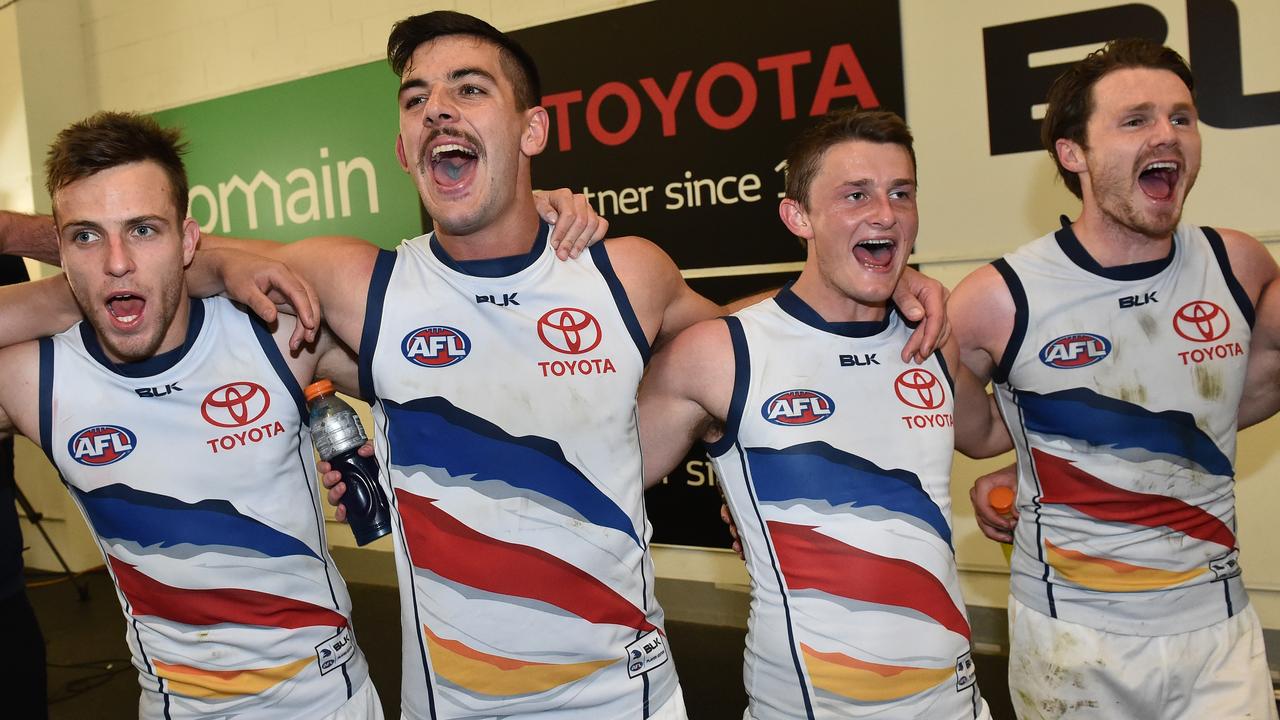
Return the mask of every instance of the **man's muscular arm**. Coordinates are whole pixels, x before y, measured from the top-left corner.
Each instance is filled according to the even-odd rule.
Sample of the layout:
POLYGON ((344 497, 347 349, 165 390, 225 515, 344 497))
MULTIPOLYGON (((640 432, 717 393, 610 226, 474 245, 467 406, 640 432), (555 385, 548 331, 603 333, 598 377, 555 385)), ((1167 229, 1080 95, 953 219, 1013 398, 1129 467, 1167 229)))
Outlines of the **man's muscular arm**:
POLYGON ((0 210, 0 254, 21 256, 37 260, 52 265, 59 265, 59 254, 57 236, 52 217, 45 215, 30 215, 0 210))
POLYGON ((942 351, 955 380, 955 445, 957 450, 972 458, 986 458, 1011 450, 1012 442, 992 395, 986 392, 985 384, 977 379, 959 359, 958 342, 952 336, 944 345, 942 351))

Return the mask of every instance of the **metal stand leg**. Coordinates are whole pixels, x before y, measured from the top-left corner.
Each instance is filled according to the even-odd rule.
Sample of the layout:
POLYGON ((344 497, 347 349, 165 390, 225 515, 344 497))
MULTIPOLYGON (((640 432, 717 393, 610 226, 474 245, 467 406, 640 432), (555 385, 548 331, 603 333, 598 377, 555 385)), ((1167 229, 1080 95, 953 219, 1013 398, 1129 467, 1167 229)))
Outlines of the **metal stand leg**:
POLYGON ((22 491, 15 481, 14 486, 15 500, 22 509, 28 520, 41 534, 57 559, 71 583, 76 589, 79 598, 82 602, 88 599, 88 585, 80 582, 77 574, 73 572, 42 525, 43 514, 36 510, 22 491))

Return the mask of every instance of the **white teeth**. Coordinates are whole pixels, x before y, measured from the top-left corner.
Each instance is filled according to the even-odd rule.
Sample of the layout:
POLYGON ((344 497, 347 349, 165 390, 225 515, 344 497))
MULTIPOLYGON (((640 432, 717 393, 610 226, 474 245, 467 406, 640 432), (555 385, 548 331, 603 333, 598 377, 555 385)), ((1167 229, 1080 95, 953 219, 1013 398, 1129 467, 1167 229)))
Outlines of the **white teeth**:
POLYGON ((138 316, 136 315, 131 315, 127 316, 118 316, 117 319, 124 323, 129 323, 134 321, 138 316))
POLYGON ((890 246, 893 244, 891 240, 874 239, 872 240, 865 240, 856 244, 860 246, 871 247, 881 247, 890 246))
POLYGON ((1177 170, 1177 164, 1172 162, 1156 162, 1148 165, 1144 168, 1144 171, 1159 170, 1177 170))
POLYGON ((475 156, 475 152, 467 148, 457 144, 444 144, 432 148, 432 157, 433 159, 446 152, 460 152, 473 157, 475 156))

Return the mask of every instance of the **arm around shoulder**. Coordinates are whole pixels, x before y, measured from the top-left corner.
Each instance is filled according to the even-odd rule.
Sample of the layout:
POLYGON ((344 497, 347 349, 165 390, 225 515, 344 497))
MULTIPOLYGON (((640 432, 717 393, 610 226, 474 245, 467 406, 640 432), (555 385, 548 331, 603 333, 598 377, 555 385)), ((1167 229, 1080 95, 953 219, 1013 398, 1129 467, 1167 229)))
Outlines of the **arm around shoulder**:
POLYGON ((613 267, 650 342, 658 347, 695 323, 716 317, 721 314, 720 308, 709 300, 692 290, 686 283, 674 261, 657 245, 643 238, 631 236, 607 240, 605 246, 613 267))
POLYGON ((954 336, 958 343, 960 360, 983 386, 989 380, 1003 357, 1015 329, 1016 306, 1007 284, 995 267, 988 264, 973 271, 956 286, 949 299, 948 310, 954 336))

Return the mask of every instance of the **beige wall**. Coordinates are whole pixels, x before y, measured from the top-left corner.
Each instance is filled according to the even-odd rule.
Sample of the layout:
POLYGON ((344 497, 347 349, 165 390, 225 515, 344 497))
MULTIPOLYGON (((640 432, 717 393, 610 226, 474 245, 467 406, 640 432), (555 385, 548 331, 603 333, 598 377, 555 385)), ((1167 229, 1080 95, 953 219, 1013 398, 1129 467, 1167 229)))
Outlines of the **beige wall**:
MULTIPOLYGON (((0 205, 20 210, 47 207, 47 197, 30 182, 49 137, 64 124, 96 109, 158 110, 379 59, 391 22, 408 14, 445 7, 473 13, 509 30, 631 4, 625 0, 459 0, 455 2, 376 0, 25 0, 0 13, 0 205)), ((1064 4, 1045 0, 983 0, 966 4, 937 0, 902 0, 907 101, 921 159, 922 228, 918 259, 949 286, 974 267, 1052 227, 1058 213, 1074 213, 1077 205, 1057 182, 1047 157, 1034 153, 988 157, 981 27, 1062 13, 1064 4)), ((1280 217, 1273 202, 1251 202, 1280 163, 1280 127, 1228 132, 1207 127, 1203 130, 1206 164, 1187 214, 1198 222, 1234 226, 1272 242, 1280 241, 1280 217), (1242 199, 1241 177, 1254 179, 1242 199)), ((1280 473, 1280 459, 1275 451, 1280 425, 1275 421, 1241 435, 1239 464, 1239 521, 1248 584, 1267 628, 1280 628, 1280 564, 1267 551, 1280 543, 1280 528, 1270 525, 1280 510, 1280 490, 1270 478, 1280 473)), ((1004 462, 958 459, 954 475, 956 548, 969 603, 1003 606, 1008 576, 998 549, 977 534, 965 497, 973 477, 1004 462)), ((20 452, 19 481, 38 507, 53 517, 49 528, 77 568, 101 562, 83 524, 50 469, 28 443, 20 452)), ((1241 11, 1246 93, 1280 90, 1280 5, 1272 0, 1236 0, 1241 11)), ((742 586, 747 581, 741 563, 725 552, 659 547, 654 551, 660 576, 742 586)), ((1171 46, 1186 52, 1185 6, 1183 0, 1149 0, 1169 21, 1171 46)), ((42 540, 27 527, 28 561, 35 567, 53 567, 42 540)), ((334 545, 352 545, 348 530, 331 527, 334 545)), ((1121 4, 1077 1, 1070 10, 1121 4)), ((385 539, 374 547, 390 549, 385 539)))

